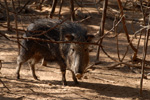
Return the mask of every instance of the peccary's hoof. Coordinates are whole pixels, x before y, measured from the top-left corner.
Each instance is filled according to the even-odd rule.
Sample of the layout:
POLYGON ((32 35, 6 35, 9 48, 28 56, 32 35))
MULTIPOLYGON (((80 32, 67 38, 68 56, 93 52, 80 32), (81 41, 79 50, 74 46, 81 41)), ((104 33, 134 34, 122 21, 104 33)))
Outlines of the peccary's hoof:
POLYGON ((20 79, 20 75, 17 74, 16 77, 16 79, 20 79))
POLYGON ((83 76, 79 73, 78 72, 75 76, 77 77, 75 78, 81 79, 82 77, 83 76))
POLYGON ((38 80, 40 79, 36 76, 34 76, 32 77, 36 80, 38 80))

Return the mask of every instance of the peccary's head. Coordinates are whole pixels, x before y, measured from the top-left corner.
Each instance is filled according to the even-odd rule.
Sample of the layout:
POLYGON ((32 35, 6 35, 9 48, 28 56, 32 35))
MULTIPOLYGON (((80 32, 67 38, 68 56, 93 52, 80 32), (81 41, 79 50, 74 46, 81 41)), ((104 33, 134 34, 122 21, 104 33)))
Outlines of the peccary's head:
MULTIPOLYGON (((74 72, 75 76, 79 79, 81 78, 89 62, 89 51, 88 46, 89 46, 88 44, 76 43, 71 43, 68 51, 67 62, 67 64, 72 72, 74 72)), ((80 36, 76 36, 69 34, 70 35, 66 35, 66 36, 69 41, 82 42, 90 42, 94 36, 92 35, 80 36)))

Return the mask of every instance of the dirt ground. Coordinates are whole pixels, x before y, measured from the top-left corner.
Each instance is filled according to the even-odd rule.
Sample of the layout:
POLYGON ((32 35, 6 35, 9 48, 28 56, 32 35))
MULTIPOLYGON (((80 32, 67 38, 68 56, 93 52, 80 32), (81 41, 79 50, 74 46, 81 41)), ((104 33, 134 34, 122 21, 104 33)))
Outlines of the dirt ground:
MULTIPOLYGON (((144 79, 143 84, 143 97, 139 97, 140 85, 140 77, 141 79, 140 69, 134 68, 132 70, 127 66, 122 65, 114 69, 109 70, 108 68, 116 63, 109 58, 101 51, 100 54, 100 59, 101 63, 94 66, 95 70, 89 69, 89 72, 85 74, 83 78, 79 81, 79 85, 75 85, 71 77, 71 72, 67 71, 66 77, 68 84, 67 86, 62 86, 61 81, 61 74, 57 64, 53 63, 49 63, 47 67, 41 66, 39 62, 36 66, 36 73, 40 80, 41 81, 34 80, 31 74, 30 68, 26 62, 22 67, 21 72, 21 79, 16 80, 15 76, 16 60, 18 53, 18 48, 17 43, 12 42, 7 40, 3 37, 0 37, 0 60, 3 60, 2 63, 0 78, 5 84, 9 88, 10 92, 0 83, 0 100, 150 100, 150 78, 148 75, 148 79, 144 79)), ((89 7, 84 7, 84 13, 90 13, 91 18, 86 20, 81 23, 88 29, 89 34, 95 34, 94 42, 96 42, 99 38, 97 31, 99 30, 99 26, 101 17, 94 5, 87 6, 89 7)), ((114 38, 115 33, 110 33, 103 41, 103 45, 105 50, 109 55, 115 59, 118 59, 117 53, 116 38, 114 38)), ((118 27, 119 37, 119 50, 122 58, 126 50, 128 45, 125 34, 124 35, 123 31, 121 23, 118 27)), ((133 36, 133 25, 135 30, 139 30, 139 22, 131 25, 130 20, 127 20, 127 26, 131 39, 133 36)), ((93 49, 90 53, 90 61, 89 65, 93 64, 96 58, 97 46, 89 46, 93 49)), ((106 21, 106 25, 105 32, 109 31, 112 27, 113 23, 113 16, 108 16, 106 21)), ((142 59, 142 50, 144 38, 142 38, 139 49, 138 57, 142 59)), ((133 54, 132 49, 130 47, 124 61, 128 61, 133 54)), ((11 33, 8 33, 5 28, 0 27, 1 32, 5 33, 10 36, 16 36, 15 32, 11 33)), ((63 7, 62 13, 63 17, 67 16, 65 13, 69 11, 69 7, 63 7)), ((140 13, 135 13, 134 17, 140 20, 140 13)), ((115 2, 109 4, 109 6, 115 8, 116 4, 115 2)), ((30 22, 24 20, 24 26, 27 26, 30 22)), ((129 14, 133 12, 124 11, 128 16, 126 17, 130 18, 129 14)), ((136 46, 138 39, 134 39, 133 44, 136 46)), ((19 28, 22 28, 22 24, 19 22, 19 28)), ((147 59, 148 61, 150 56, 148 51, 147 59)), ((43 13, 47 7, 43 7, 43 13)), ((6 26, 6 21, 2 23, 6 26)), ((146 70, 147 74, 150 70, 146 70)), ((57 13, 54 18, 57 18, 57 13)), ((56 12, 58 13, 58 6, 56 12)), ((12 21, 12 25, 15 23, 12 21)))

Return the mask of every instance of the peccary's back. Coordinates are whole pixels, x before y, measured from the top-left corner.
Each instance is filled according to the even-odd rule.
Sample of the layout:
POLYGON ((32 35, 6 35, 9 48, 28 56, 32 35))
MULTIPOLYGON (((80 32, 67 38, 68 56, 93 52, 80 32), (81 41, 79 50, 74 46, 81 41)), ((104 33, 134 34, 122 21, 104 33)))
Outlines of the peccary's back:
POLYGON ((87 33, 86 29, 80 26, 79 24, 70 22, 65 22, 61 24, 60 25, 61 21, 62 20, 50 19, 40 19, 36 21, 28 26, 27 30, 29 31, 27 35, 28 36, 33 36, 37 37, 34 35, 39 34, 40 34, 44 31, 48 31, 48 32, 44 35, 38 36, 39 38, 43 38, 48 39, 48 37, 57 41, 62 40, 64 40, 64 35, 67 34, 73 34, 77 37, 82 38, 82 39, 76 41, 83 41, 85 37, 87 34, 87 33), (57 26, 57 27, 54 26, 58 25, 57 26), (49 31, 47 30, 51 30, 49 31), (54 27, 56 28, 53 28, 54 27))
POLYGON ((35 22, 30 24, 27 28, 28 34, 27 32, 27 37, 31 36, 40 38, 45 39, 50 39, 50 38, 55 40, 58 41, 59 39, 59 33, 60 35, 59 31, 59 27, 52 29, 50 28, 52 28, 58 24, 59 23, 61 22, 58 20, 52 20, 44 19, 40 19, 36 21, 35 22), (42 34, 44 32, 47 32, 43 35, 39 35, 42 34), (48 31, 49 30, 51 31, 48 31))

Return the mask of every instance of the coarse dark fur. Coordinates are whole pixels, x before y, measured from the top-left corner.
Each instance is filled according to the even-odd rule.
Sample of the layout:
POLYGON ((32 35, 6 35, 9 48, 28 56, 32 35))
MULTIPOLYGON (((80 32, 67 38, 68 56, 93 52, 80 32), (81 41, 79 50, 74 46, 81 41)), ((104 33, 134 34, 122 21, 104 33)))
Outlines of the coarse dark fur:
MULTIPOLYGON (((21 47, 20 52, 20 54, 17 59, 17 63, 18 65, 16 69, 17 78, 19 79, 20 78, 20 74, 19 74, 21 66, 23 63, 29 60, 29 62, 32 72, 34 78, 37 79, 37 76, 36 76, 34 67, 36 63, 40 61, 43 57, 45 61, 54 62, 58 63, 59 66, 62 73, 62 81, 64 85, 67 85, 65 76, 66 68, 67 67, 71 70, 73 77, 74 82, 77 83, 79 83, 78 82, 75 75, 76 73, 80 73, 83 74, 85 68, 86 68, 89 61, 88 45, 79 44, 69 43, 57 44, 59 43, 48 43, 39 41, 23 39, 22 44, 25 48, 21 47)), ((63 24, 58 25, 61 22, 61 20, 44 19, 40 19, 32 23, 27 27, 27 31, 28 31, 25 35, 24 33, 24 37, 34 37, 38 38, 51 40, 56 41, 70 41, 83 42, 87 42, 92 39, 91 38, 92 36, 91 35, 87 35, 87 30, 78 24, 77 23, 67 22, 61 23, 63 24), (42 35, 38 35, 40 34, 44 32, 42 31, 46 31, 52 28, 57 25, 58 26, 55 28, 42 35)))

